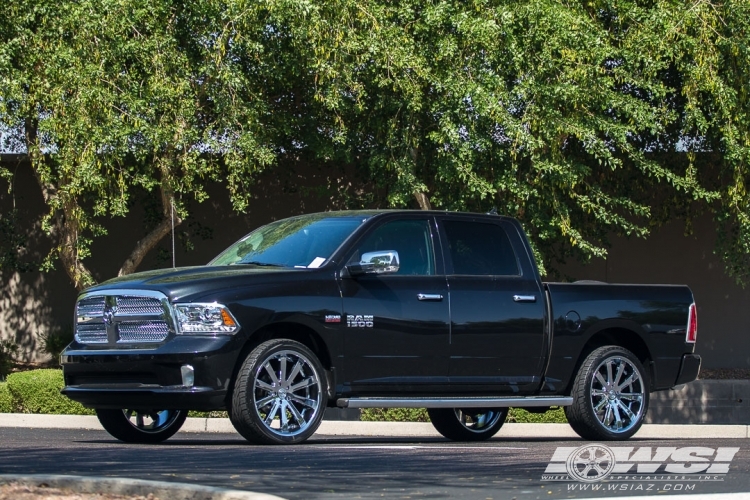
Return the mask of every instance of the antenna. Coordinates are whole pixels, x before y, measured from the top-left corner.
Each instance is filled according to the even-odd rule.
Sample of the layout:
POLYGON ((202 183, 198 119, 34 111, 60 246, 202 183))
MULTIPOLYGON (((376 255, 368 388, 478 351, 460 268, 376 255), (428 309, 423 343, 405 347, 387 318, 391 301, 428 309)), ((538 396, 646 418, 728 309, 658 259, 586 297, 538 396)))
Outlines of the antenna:
POLYGON ((177 267, 176 266, 175 249, 175 241, 174 218, 174 198, 172 197, 170 201, 171 211, 171 227, 172 249, 172 260, 173 268, 177 267))

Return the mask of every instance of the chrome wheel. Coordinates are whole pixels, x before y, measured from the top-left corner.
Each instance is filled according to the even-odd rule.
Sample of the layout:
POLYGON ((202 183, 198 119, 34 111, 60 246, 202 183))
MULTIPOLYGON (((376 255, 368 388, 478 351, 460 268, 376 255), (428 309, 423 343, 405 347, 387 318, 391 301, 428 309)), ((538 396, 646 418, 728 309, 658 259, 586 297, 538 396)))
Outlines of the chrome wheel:
POLYGON ((158 433, 170 427, 180 416, 181 411, 177 410, 139 410, 123 409, 122 411, 127 421, 135 428, 144 433, 158 433))
POLYGON ((174 435, 183 425, 187 417, 187 410, 144 410, 122 409, 96 409, 98 419, 107 432, 119 440, 130 443, 159 443, 174 435))
POLYGON ((299 443, 309 438, 318 428, 327 404, 328 387, 324 369, 317 357, 308 347, 294 340, 281 338, 266 341, 255 347, 242 362, 233 387, 229 409, 229 417, 236 430, 249 441, 258 444, 274 444, 278 445, 299 443))
POLYGON ((489 439, 497 433, 503 425, 508 412, 508 408, 474 409, 427 408, 432 424, 438 432, 448 439, 459 441, 481 441, 489 439))
POLYGON ((319 421, 318 414, 324 410, 322 406, 324 393, 319 372, 305 355, 295 350, 281 350, 268 355, 256 368, 253 379, 253 404, 255 412, 267 431, 278 436, 289 437, 304 433, 313 423, 317 426, 319 421))
POLYGON ((479 433, 483 433, 494 426, 501 418, 504 420, 507 411, 488 410, 454 409, 455 416, 461 425, 471 432, 479 433))
POLYGON ((644 411, 644 401, 645 393, 643 377, 636 365, 624 356, 612 356, 605 359, 595 368, 590 385, 590 404, 595 416, 601 425, 608 431, 615 434, 626 433, 637 424, 641 422, 644 411))
POLYGON ((595 349, 587 355, 580 367, 571 388, 572 404, 565 407, 565 413, 569 423, 575 432, 585 439, 594 440, 624 440, 638 432, 645 418, 649 401, 649 387, 648 374, 644 369, 639 358, 628 350, 619 346, 603 346, 595 349))

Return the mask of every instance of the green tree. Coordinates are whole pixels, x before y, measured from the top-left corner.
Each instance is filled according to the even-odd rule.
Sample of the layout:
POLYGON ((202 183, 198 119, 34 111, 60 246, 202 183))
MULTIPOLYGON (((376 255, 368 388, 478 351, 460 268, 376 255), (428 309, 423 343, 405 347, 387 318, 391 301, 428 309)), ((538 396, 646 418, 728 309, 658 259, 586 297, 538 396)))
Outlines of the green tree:
POLYGON ((492 207, 522 220, 544 267, 573 254, 583 259, 606 254, 608 233, 645 236, 656 221, 713 209, 722 230, 718 249, 732 274, 743 280, 750 248, 750 202, 746 188, 748 153, 748 4, 745 0, 673 2, 666 1, 446 0, 371 0, 285 1, 206 0, 185 4, 164 0, 86 0, 59 3, 31 0, 0 5, 0 122, 21 134, 50 209, 46 226, 57 243, 55 252, 78 287, 93 281, 83 262, 92 238, 102 233, 102 217, 126 215, 135 188, 160 191, 163 219, 135 248, 119 273, 133 272, 147 251, 168 232, 170 204, 175 202, 179 221, 186 215, 186 199, 205 199, 204 180, 224 179, 236 210, 244 210, 257 172, 295 162, 312 163, 329 170, 344 165, 356 173, 360 198, 350 200, 352 206, 403 206, 484 211, 492 207), (701 164, 696 158, 707 155, 716 160, 701 164))
POLYGON ((0 16, 4 21, 0 54, 1 121, 8 129, 19 130, 49 211, 43 225, 56 243, 50 258, 58 258, 78 289, 94 283, 85 261, 92 238, 104 234, 101 217, 127 215, 128 201, 137 187, 160 192, 162 219, 134 247, 118 274, 134 271, 148 251, 185 217, 184 199, 205 200, 204 182, 224 175, 237 207, 242 208, 252 174, 272 162, 273 155, 263 138, 264 101, 251 96, 258 84, 246 81, 253 76, 242 72, 224 54, 228 42, 224 34, 232 24, 231 14, 213 2, 132 1, 90 0, 79 2, 11 2, 0 5, 0 16))

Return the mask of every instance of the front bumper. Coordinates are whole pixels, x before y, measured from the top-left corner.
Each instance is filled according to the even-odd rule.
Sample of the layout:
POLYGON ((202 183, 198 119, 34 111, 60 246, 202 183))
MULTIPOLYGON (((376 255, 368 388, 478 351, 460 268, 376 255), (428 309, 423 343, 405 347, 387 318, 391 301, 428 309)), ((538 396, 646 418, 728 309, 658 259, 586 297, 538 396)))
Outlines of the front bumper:
POLYGON ((675 386, 681 385, 692 381, 696 379, 700 370, 701 360, 701 356, 694 354, 683 354, 682 360, 675 384, 675 386))
POLYGON ((65 383, 62 394, 90 408, 131 409, 178 409, 206 411, 225 408, 228 394, 241 344, 237 338, 228 337, 177 337, 155 348, 143 349, 98 349, 74 343, 64 351, 61 358, 65 383), (185 364, 193 367, 194 381, 190 386, 184 384, 181 369, 185 364))

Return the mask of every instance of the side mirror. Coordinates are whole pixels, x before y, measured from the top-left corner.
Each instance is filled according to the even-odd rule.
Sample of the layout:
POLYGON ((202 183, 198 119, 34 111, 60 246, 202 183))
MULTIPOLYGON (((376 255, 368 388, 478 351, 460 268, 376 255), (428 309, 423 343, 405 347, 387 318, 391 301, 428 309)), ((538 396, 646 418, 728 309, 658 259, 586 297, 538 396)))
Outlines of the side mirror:
POLYGON ((384 250, 382 251, 369 252, 362 254, 359 264, 351 264, 346 266, 350 274, 354 276, 366 274, 377 274, 394 273, 398 271, 400 264, 398 252, 394 250, 384 250))

